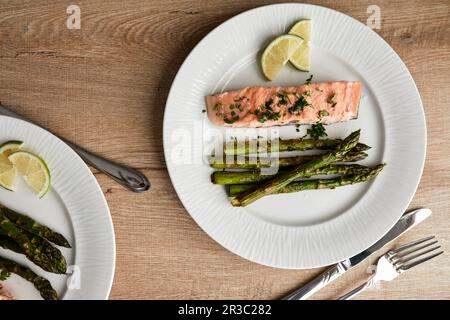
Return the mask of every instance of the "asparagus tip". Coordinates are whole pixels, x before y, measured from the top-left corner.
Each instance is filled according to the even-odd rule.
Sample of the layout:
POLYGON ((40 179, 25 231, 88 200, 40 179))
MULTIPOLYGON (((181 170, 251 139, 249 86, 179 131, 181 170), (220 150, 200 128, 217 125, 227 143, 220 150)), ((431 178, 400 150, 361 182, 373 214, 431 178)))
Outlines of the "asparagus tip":
POLYGON ((234 207, 238 207, 242 206, 240 200, 236 198, 232 198, 234 199, 231 199, 231 203, 234 207))

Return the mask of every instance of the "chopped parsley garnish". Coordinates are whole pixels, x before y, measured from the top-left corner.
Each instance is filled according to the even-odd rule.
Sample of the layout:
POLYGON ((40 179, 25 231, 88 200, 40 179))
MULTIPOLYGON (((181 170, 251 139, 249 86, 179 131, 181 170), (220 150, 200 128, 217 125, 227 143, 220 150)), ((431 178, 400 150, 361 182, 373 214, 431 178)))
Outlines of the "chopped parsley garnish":
POLYGON ((235 109, 235 105, 230 105, 230 110, 231 110, 235 109))
POLYGON ((231 116, 235 116, 236 115, 235 111, 231 111, 230 115, 231 113, 231 116))
POLYGON ((270 99, 267 101, 257 109, 254 112, 255 115, 260 115, 258 121, 262 123, 263 123, 270 119, 270 120, 277 119, 281 116, 280 115, 276 116, 272 109, 273 99, 270 99))
POLYGON ((288 108, 289 113, 293 114, 296 113, 302 112, 305 107, 307 106, 311 106, 307 101, 304 96, 300 96, 300 97, 292 106, 288 108))
POLYGON ((273 99, 269 99, 269 100, 265 102, 264 107, 266 108, 270 108, 273 103, 273 99))
POLYGON ((10 272, 2 270, 0 270, 0 280, 3 281, 8 280, 6 279, 10 276, 10 272))
POLYGON ((310 85, 313 77, 312 73, 308 79, 307 79, 305 83, 306 85, 310 85))
POLYGON ((336 99, 337 97, 335 93, 328 101, 328 103, 330 103, 332 108, 334 108, 336 105, 337 104, 336 99))
POLYGON ((277 93, 276 95, 279 99, 278 104, 279 106, 283 105, 287 105, 289 101, 288 100, 288 94, 285 92, 281 92, 283 93, 277 93))
POLYGON ((280 119, 281 116, 280 113, 271 113, 273 114, 269 115, 269 119, 272 120, 276 120, 280 119))
POLYGON ((318 139, 321 137, 327 136, 326 130, 322 123, 318 123, 317 124, 313 124, 310 129, 307 129, 307 135, 314 139, 318 139))
POLYGON ((224 122, 228 124, 232 124, 240 119, 240 117, 238 116, 233 116, 231 119, 226 116, 225 115, 223 119, 224 121, 224 122))
POLYGON ((217 103, 213 106, 213 110, 216 111, 220 110, 218 109, 223 105, 221 103, 217 103))
POLYGON ((329 112, 328 112, 325 110, 320 110, 318 113, 318 117, 321 118, 327 116, 329 116, 329 112))
POLYGON ((243 97, 235 98, 234 101, 236 102, 240 102, 244 100, 249 100, 249 98, 245 96, 241 96, 243 97))
POLYGON ((311 91, 308 91, 303 94, 306 96, 311 97, 312 93, 311 91))
POLYGON ((263 123, 267 121, 267 116, 264 114, 257 120, 261 123, 263 123))
POLYGON ((280 119, 281 115, 280 113, 277 113, 269 111, 266 111, 262 113, 258 120, 259 122, 263 123, 267 121, 268 120, 276 120, 280 119))
POLYGON ((299 127, 300 129, 300 124, 296 124, 295 126, 296 128, 296 132, 300 132, 300 131, 299 127))

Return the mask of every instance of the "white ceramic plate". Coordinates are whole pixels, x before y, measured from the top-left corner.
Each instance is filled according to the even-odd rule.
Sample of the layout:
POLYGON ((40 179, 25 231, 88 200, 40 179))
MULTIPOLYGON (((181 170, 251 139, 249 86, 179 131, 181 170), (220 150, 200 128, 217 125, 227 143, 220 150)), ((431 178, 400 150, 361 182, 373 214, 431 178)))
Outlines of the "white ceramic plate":
MULTIPOLYGON (((357 254, 381 238, 396 222, 410 203, 421 177, 426 151, 426 128, 421 99, 411 76, 401 59, 383 39, 366 26, 346 15, 323 7, 300 4, 281 4, 257 8, 243 13, 220 25, 202 40, 185 60, 174 81, 167 102, 164 121, 164 150, 169 173, 177 193, 187 210, 198 224, 214 239, 230 251, 255 262, 280 268, 308 268, 328 265, 357 254), (344 137, 357 128, 362 128, 361 141, 373 147, 363 164, 374 165, 385 161, 388 165, 373 182, 330 190, 310 191, 293 194, 266 197, 245 208, 232 208, 223 188, 210 183, 211 170, 201 157, 211 151, 212 138, 226 134, 224 130, 213 126, 201 110, 205 108, 204 95, 253 85, 276 86, 292 86, 302 84, 310 74, 314 75, 313 81, 360 80, 363 85, 363 96, 358 120, 327 126, 329 137, 344 137), (291 25, 303 17, 313 20, 312 45, 312 65, 310 73, 302 73, 287 65, 272 83, 265 81, 260 71, 258 55, 270 39, 289 30, 291 25)), ((281 138, 300 137, 305 129, 298 133, 293 126, 279 128, 281 138)), ((257 136, 258 130, 234 130, 231 135, 240 137, 246 132, 257 136)))
MULTIPOLYGON (((39 200, 20 177, 16 192, 10 192, 0 187, 0 202, 16 211, 27 214, 42 223, 63 234, 72 245, 72 249, 61 248, 73 276, 58 275, 46 272, 29 261, 23 256, 0 248, 0 255, 30 267, 36 273, 47 278, 58 293, 59 299, 107 299, 112 285, 115 265, 115 241, 113 227, 108 206, 101 190, 95 178, 89 169, 73 150, 58 138, 46 131, 36 126, 23 121, 11 118, 0 116, 0 144, 9 140, 20 140, 25 142, 24 149, 37 153, 46 160, 52 175, 52 186, 47 195, 39 200), (68 280, 72 285, 67 285, 68 280)), ((4 283, 17 299, 41 299, 40 295, 32 285, 16 275, 13 275, 4 283)))

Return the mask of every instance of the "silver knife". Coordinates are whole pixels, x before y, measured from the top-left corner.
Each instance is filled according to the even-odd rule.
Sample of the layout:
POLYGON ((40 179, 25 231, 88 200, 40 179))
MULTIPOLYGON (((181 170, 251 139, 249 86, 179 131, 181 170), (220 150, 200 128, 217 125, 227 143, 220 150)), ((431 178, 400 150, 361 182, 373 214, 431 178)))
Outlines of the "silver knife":
MULTIPOLYGON (((140 172, 136 170, 116 163, 94 154, 63 138, 59 137, 62 140, 70 147, 87 163, 91 165, 107 175, 123 186, 135 192, 143 192, 150 189, 150 183, 146 176, 140 172)), ((3 115, 19 119, 37 125, 31 121, 19 115, 0 104, 0 115, 3 115)))
POLYGON ((350 258, 340 262, 333 266, 299 289, 283 298, 283 300, 305 300, 319 290, 338 278, 351 268, 359 264, 373 253, 387 244, 397 238, 423 221, 431 215, 431 210, 426 208, 422 208, 404 214, 394 226, 378 241, 370 247, 362 252, 350 258))

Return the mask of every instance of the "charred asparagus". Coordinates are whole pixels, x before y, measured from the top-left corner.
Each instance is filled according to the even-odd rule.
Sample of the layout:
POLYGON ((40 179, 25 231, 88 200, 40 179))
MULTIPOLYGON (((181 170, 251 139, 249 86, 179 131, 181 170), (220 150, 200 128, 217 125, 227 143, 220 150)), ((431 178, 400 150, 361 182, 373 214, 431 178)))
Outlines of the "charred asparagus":
MULTIPOLYGON (((262 158, 253 158, 247 157, 241 162, 237 161, 237 158, 233 158, 233 162, 227 162, 225 158, 224 161, 218 161, 213 157, 210 158, 210 167, 218 169, 238 169, 255 170, 263 168, 267 168, 272 166, 285 167, 290 167, 314 160, 318 159, 323 155, 301 155, 303 156, 289 157, 283 157, 278 159, 262 158)), ((352 150, 344 156, 337 161, 333 162, 354 162, 362 160, 366 158, 367 154, 361 151, 352 150)))
POLYGON ((311 173, 320 168, 335 162, 341 161, 347 153, 355 147, 358 142, 360 135, 360 130, 359 130, 352 133, 344 140, 332 151, 323 155, 319 156, 314 160, 297 165, 290 171, 276 175, 276 176, 254 189, 239 195, 231 201, 233 206, 245 206, 267 195, 273 194, 287 186, 287 185, 300 177, 311 175, 311 173))
MULTIPOLYGON (((267 175, 262 174, 258 171, 234 172, 217 171, 211 174, 211 179, 214 184, 226 185, 243 184, 248 184, 260 182, 265 181, 273 177, 273 175, 265 174, 267 175)), ((320 175, 329 175, 334 174, 347 175, 352 174, 365 173, 371 169, 368 167, 356 164, 352 164, 350 165, 330 165, 319 169, 312 173, 311 176, 320 175)))
POLYGON ((52 287, 48 280, 35 274, 32 270, 6 258, 0 257, 0 271, 8 273, 13 273, 18 275, 24 279, 32 283, 35 287, 40 293, 42 297, 46 300, 57 300, 57 293, 52 287))
MULTIPOLYGON (((333 189, 339 187, 368 181, 376 177, 383 168, 385 164, 381 164, 371 169, 358 173, 343 176, 331 179, 319 179, 307 180, 292 182, 282 189, 277 191, 277 193, 289 193, 307 190, 326 189, 333 189)), ((257 184, 235 184, 230 186, 229 191, 229 195, 233 197, 257 187, 257 184)))
MULTIPOLYGON (((272 147, 272 142, 269 140, 264 142, 257 140, 250 141, 248 140, 240 142, 235 140, 226 142, 223 149, 225 155, 245 155, 259 153, 270 153, 274 149, 279 149, 274 151, 282 152, 289 151, 300 151, 318 149, 328 150, 336 147, 336 146, 343 141, 339 139, 290 139, 284 140, 280 139, 278 142, 278 146, 272 147)), ((364 151, 371 148, 363 143, 359 143, 355 146, 355 150, 360 151, 364 151)))

